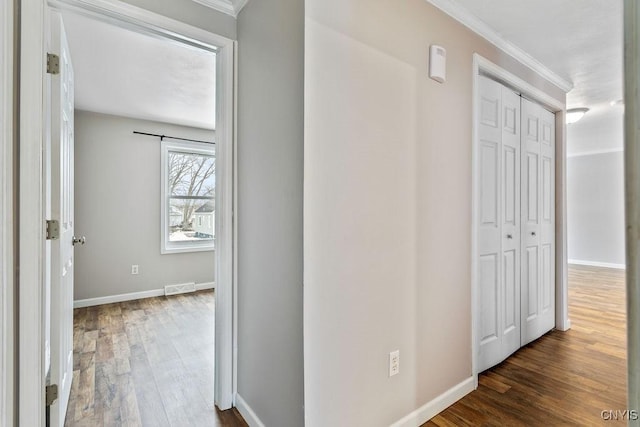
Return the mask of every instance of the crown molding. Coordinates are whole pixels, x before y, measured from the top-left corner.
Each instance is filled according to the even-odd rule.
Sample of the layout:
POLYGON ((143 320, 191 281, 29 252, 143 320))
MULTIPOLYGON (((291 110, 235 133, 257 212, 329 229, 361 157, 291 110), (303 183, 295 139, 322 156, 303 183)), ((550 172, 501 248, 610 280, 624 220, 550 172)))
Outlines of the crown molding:
POLYGON ((218 11, 229 15, 235 18, 246 4, 249 0, 192 0, 194 1, 208 7, 218 11))
POLYGON ((467 9, 453 0, 425 0, 442 11, 511 56, 519 62, 537 73, 545 79, 565 92, 569 92, 573 87, 573 83, 559 76, 530 55, 504 38, 484 22, 474 15, 467 9))

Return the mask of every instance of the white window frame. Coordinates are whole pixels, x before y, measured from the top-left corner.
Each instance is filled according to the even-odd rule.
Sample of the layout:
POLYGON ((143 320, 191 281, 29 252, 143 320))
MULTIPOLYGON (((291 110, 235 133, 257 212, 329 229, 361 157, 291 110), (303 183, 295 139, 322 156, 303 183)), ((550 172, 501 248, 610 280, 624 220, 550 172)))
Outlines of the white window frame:
POLYGON ((171 242, 169 230, 170 216, 170 198, 168 182, 168 176, 169 172, 168 161, 170 152, 179 152, 187 154, 198 154, 216 157, 215 145, 206 143, 192 142, 176 142, 163 140, 161 143, 161 175, 162 179, 161 186, 161 254, 185 253, 190 252, 215 251, 215 238, 210 240, 196 241, 171 242))

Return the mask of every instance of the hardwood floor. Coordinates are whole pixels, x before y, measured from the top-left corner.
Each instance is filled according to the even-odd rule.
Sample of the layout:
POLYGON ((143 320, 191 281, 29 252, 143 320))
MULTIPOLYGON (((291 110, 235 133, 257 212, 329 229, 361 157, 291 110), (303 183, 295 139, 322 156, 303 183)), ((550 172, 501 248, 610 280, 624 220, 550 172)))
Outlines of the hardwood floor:
MULTIPOLYGON (((177 426, 248 426, 236 411, 217 411, 213 405, 213 346, 214 304, 213 292, 154 298, 74 310, 74 378, 65 426, 177 426)), ((554 331, 521 349, 504 362, 480 375, 479 388, 423 425, 425 426, 543 426, 576 425, 583 426, 611 424, 601 418, 602 411, 626 409, 626 333, 624 271, 573 265, 569 271, 569 306, 572 329, 567 332, 554 331)))
POLYGON ((568 332, 552 331, 541 338, 521 349, 504 362, 480 375, 478 389, 468 395, 422 426, 521 426, 542 425, 546 426, 573 425, 585 426, 611 424, 601 416, 602 411, 627 409, 626 396, 626 332, 624 271, 593 267, 571 266, 569 273, 569 310, 572 327, 568 332))
POLYGON ((213 403, 214 350, 213 346, 214 322, 214 295, 212 291, 203 291, 192 294, 154 298, 78 309, 74 310, 74 375, 65 426, 109 427, 116 426, 190 427, 195 426, 225 427, 248 426, 236 410, 217 411, 213 403))

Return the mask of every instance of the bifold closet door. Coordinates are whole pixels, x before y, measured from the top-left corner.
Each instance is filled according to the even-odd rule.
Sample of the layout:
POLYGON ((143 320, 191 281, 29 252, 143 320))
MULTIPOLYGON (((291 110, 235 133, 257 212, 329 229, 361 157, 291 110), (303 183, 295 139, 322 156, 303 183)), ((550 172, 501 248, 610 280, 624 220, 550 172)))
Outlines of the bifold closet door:
POLYGON ((555 150, 555 115, 539 105, 523 98, 522 103, 522 196, 522 270, 521 279, 522 305, 521 309, 522 319, 521 346, 538 338, 553 328, 555 324, 555 150))
POLYGON ((520 206, 520 138, 520 99, 519 95, 498 83, 485 77, 480 77, 479 98, 477 165, 476 193, 478 197, 478 239, 477 272, 480 307, 479 324, 479 346, 478 369, 482 371, 502 361, 520 347, 520 308, 520 253, 521 249, 520 234, 520 206))

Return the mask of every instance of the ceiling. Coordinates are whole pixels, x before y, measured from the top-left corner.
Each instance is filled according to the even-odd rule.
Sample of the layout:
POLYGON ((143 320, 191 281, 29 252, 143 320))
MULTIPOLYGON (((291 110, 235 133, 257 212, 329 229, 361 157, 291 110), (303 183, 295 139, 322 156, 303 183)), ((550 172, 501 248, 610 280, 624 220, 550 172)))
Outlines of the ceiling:
POLYGON ((208 129, 215 129, 215 53, 206 51, 179 43, 140 33, 75 14, 64 12, 63 18, 70 47, 75 76, 75 100, 77 109, 208 129))
MULTIPOLYGON (((66 12, 64 17, 76 75, 76 106, 80 109, 211 129, 215 128, 215 54, 66 12)), ((622 98, 622 0, 547 0, 525 1, 501 0, 428 0, 435 4, 455 4, 456 8, 487 25, 497 36, 525 52, 563 79, 572 82, 574 88, 567 94, 567 108, 586 107, 592 109, 580 123, 596 120, 596 116, 610 117, 623 114, 621 106, 611 106, 611 102, 622 98)), ((227 9, 226 13, 235 14, 244 6, 246 0, 193 0, 220 9, 227 9)))
POLYGON ((533 1, 493 0, 454 0, 457 4, 482 21, 507 41, 523 50, 559 76, 573 83, 573 89, 567 94, 567 108, 587 107, 592 110, 583 120, 600 113, 608 114, 606 110, 613 108, 609 103, 622 98, 623 39, 622 0, 537 0, 533 1))

